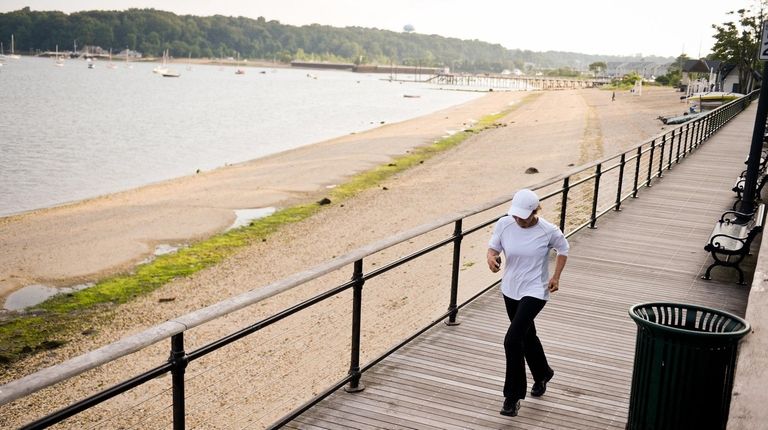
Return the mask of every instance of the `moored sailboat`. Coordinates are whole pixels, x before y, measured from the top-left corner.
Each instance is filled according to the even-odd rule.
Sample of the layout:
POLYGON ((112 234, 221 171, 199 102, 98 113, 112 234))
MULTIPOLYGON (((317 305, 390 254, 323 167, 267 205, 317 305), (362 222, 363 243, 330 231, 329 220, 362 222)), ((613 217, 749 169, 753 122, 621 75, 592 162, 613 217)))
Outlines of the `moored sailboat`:
POLYGON ((64 59, 59 56, 58 45, 56 45, 55 61, 54 65, 58 67, 63 67, 64 65, 64 59))
POLYGON ((107 66, 110 69, 116 69, 117 67, 112 61, 112 50, 110 47, 109 54, 109 62, 107 66))
POLYGON ((162 59, 161 64, 157 66, 153 69, 153 73, 154 73, 162 75, 170 70, 169 69, 167 64, 168 62, 168 51, 167 49, 163 51, 163 55, 162 59))
POLYGON ((125 67, 128 69, 132 69, 133 67, 131 63, 129 61, 130 54, 130 50, 127 46, 125 52, 125 67))
POLYGON ((7 58, 14 59, 19 59, 22 57, 19 55, 14 53, 14 36, 15 35, 11 34, 11 40, 10 53, 7 57, 7 58))
POLYGON ((240 67, 240 58, 239 53, 237 53, 236 68, 237 66, 235 73, 237 75, 243 75, 245 74, 245 70, 244 69, 240 67))

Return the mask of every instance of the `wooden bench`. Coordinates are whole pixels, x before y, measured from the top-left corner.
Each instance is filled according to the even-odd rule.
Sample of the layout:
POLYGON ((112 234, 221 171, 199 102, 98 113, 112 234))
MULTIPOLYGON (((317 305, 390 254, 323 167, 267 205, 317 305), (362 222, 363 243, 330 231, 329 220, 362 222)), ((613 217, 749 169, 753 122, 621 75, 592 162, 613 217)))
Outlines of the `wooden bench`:
MULTIPOLYGON (((746 169, 738 177, 732 190, 737 193, 737 199, 741 201, 746 179, 746 169)), ((756 199, 760 198, 763 187, 768 180, 768 176, 762 169, 759 172, 760 177, 758 179, 756 186, 756 191, 755 195, 756 199)))
POLYGON ((707 244, 704 249, 712 254, 714 261, 707 269, 703 279, 710 280, 711 270, 716 266, 735 267, 739 273, 739 284, 744 284, 744 274, 739 264, 749 253, 750 246, 754 238, 762 231, 765 220, 765 204, 759 204, 753 214, 747 214, 731 211, 724 213, 714 227, 707 244))
MULTIPOLYGON (((756 192, 755 197, 759 200, 762 189, 768 178, 766 174, 766 166, 768 163, 768 150, 763 150, 759 161, 758 172, 759 177, 756 184, 756 192)), ((732 190, 737 193, 737 199, 741 200, 743 195, 746 178, 746 174, 747 170, 743 170, 737 178, 732 190)), ((745 163, 746 165, 749 161, 749 157, 746 158, 745 163)), ((734 204, 734 208, 737 206, 738 202, 734 204)))

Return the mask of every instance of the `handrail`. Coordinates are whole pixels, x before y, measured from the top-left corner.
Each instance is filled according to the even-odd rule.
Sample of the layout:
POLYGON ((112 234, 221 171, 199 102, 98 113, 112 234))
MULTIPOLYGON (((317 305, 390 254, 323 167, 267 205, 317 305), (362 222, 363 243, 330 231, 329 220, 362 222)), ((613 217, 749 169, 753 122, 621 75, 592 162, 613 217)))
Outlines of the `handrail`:
MULTIPOLYGON (((458 286, 457 254, 463 237, 495 222, 500 215, 462 231, 462 220, 487 211, 509 202, 514 194, 506 194, 483 204, 450 214, 390 237, 359 248, 348 253, 260 288, 249 291, 171 320, 64 362, 0 386, 0 405, 6 404, 47 387, 135 352, 168 338, 172 339, 171 357, 168 362, 128 381, 142 380, 146 375, 172 371, 174 392, 174 428, 184 428, 183 399, 184 369, 189 362, 272 323, 349 288, 356 288, 368 279, 438 248, 454 243, 451 301, 448 312, 430 325, 435 324, 447 316, 454 322, 458 310, 475 297, 457 306, 455 290, 458 286), (347 266, 354 265, 353 280, 187 354, 183 348, 183 332, 246 307, 347 266), (362 261, 367 257, 391 247, 442 228, 453 223, 455 227, 452 236, 368 273, 362 273, 362 261)), ((612 210, 618 210, 622 200, 636 196, 639 187, 650 187, 652 178, 661 177, 664 169, 671 169, 674 154, 676 164, 699 146, 717 130, 743 110, 757 96, 758 91, 719 107, 703 116, 659 134, 621 153, 591 162, 530 186, 534 190, 542 190, 562 182, 561 188, 542 194, 542 201, 560 195, 560 225, 568 237, 587 227, 595 228, 596 220, 612 210), (583 190, 591 200, 591 214, 586 221, 566 231, 569 192, 594 179, 594 188, 583 190), (609 173, 615 173, 618 166, 617 191, 607 192, 611 203, 604 207, 600 204, 601 178, 609 173), (634 159, 634 181, 630 189, 624 190, 624 175, 634 159), (642 171, 642 157, 649 153, 647 171, 642 171), (653 158, 655 147, 661 151, 657 160, 653 158), (615 165, 602 168, 614 159, 620 159, 615 165), (647 174, 647 178, 640 184, 638 179, 647 174), (678 148, 673 152, 676 139, 678 148)), ((110 392, 108 396, 93 396, 30 424, 26 428, 40 428, 51 425, 133 387, 127 381, 102 393, 110 392)), ((351 371, 341 384, 350 382, 352 389, 356 389, 360 376, 371 364, 360 366, 355 357, 358 352, 353 341, 351 371)), ((361 298, 355 293, 354 306, 359 306, 361 298)), ((392 350, 373 360, 377 362, 390 354, 392 350)))

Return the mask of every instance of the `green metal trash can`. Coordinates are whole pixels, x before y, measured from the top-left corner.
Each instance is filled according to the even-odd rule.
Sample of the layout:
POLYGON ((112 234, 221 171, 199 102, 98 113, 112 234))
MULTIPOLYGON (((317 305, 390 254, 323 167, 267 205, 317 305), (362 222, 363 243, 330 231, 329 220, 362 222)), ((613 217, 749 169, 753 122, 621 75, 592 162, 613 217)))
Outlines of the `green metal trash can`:
POLYGON ((632 306, 628 313, 638 326, 627 426, 629 430, 696 429, 726 429, 738 346, 738 341, 751 330, 746 320, 719 310, 693 305, 666 303, 645 303, 632 306))

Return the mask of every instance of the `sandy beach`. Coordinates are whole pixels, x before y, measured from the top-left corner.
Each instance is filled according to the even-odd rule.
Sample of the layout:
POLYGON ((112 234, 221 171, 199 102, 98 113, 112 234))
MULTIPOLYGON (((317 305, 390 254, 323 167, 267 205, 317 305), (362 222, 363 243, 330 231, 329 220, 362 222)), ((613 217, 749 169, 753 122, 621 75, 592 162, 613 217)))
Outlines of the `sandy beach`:
MULTIPOLYGON (((491 129, 341 204, 332 204, 310 219, 287 227, 266 242, 253 244, 220 264, 170 284, 110 312, 109 317, 60 348, 25 359, 1 377, 3 383, 70 358, 166 320, 269 283, 349 251, 464 208, 475 206, 636 144, 663 130, 656 117, 684 109, 672 89, 646 88, 641 97, 622 91, 612 103, 610 92, 595 89, 542 92, 523 102, 529 93, 493 93, 474 101, 418 118, 205 173, 122 193, 0 220, 0 292, 3 296, 28 284, 71 285, 127 270, 153 252, 155 245, 187 243, 222 231, 233 223, 236 209, 279 207, 319 200, 331 185, 454 131, 464 129, 474 120, 516 104, 520 106, 498 122, 504 126, 491 129), (524 174, 528 167, 536 167, 538 175, 524 174)), ((248 340, 223 349, 190 370, 188 427, 264 427, 344 375, 348 364, 350 294, 342 295, 262 331, 248 340)), ((374 357, 446 309, 451 260, 445 251, 366 285, 363 336, 363 359, 374 357)), ((168 345, 160 344, 1 408, 0 424, 15 426, 162 362, 167 356, 168 345)), ((68 420, 64 428, 80 428, 86 424, 119 427, 158 428, 166 421, 167 377, 111 401, 89 413, 68 420), (161 399, 156 406, 146 399, 161 399)), ((335 273, 185 334, 189 349, 215 339, 349 278, 351 272, 335 273)), ((468 297, 493 279, 484 266, 486 235, 464 244, 460 299, 468 297)), ((366 264, 382 264, 423 243, 421 239, 379 253, 366 264)), ((440 230, 423 241, 444 235, 440 230)))

